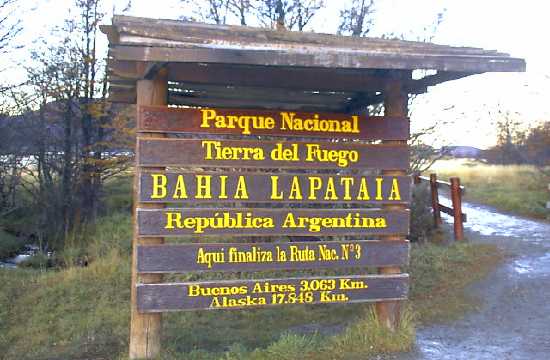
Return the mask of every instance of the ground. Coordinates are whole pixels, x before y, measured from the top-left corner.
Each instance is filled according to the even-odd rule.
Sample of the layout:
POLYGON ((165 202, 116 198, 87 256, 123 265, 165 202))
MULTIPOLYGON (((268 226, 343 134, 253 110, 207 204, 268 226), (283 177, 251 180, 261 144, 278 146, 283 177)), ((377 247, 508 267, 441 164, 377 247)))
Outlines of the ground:
POLYGON ((398 360, 427 359, 451 359, 455 360, 486 359, 548 359, 550 352, 550 335, 548 321, 550 308, 550 224, 510 215, 502 214, 486 206, 465 204, 464 210, 468 215, 466 236, 479 242, 495 244, 508 254, 507 260, 486 278, 470 287, 469 292, 480 300, 479 309, 460 320, 447 323, 424 326, 417 330, 417 345, 412 352, 386 358, 398 360))

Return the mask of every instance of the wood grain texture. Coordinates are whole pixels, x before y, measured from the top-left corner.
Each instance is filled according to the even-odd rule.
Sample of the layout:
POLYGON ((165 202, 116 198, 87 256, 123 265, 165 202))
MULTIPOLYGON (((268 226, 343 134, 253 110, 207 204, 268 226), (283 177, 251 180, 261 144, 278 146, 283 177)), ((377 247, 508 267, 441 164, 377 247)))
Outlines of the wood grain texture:
MULTIPOLYGON (((390 76, 396 81, 388 84, 385 92, 384 111, 384 116, 394 116, 398 117, 407 116, 408 110, 408 95, 404 85, 405 82, 411 79, 412 71, 396 71, 390 76)), ((378 321, 389 329, 394 330, 398 327, 401 315, 401 303, 394 301, 384 301, 376 304, 375 307, 378 318, 378 321)), ((402 273, 400 267, 395 266, 379 267, 378 270, 379 274, 390 275, 402 273)), ((408 166, 402 169, 390 170, 382 170, 381 174, 396 176, 405 175, 408 166)), ((403 235, 397 235, 392 234, 385 236, 381 236, 381 240, 390 241, 401 241, 406 239, 403 235)), ((383 206, 384 209, 395 211, 404 210, 407 206, 398 204, 388 204, 383 206)), ((406 145, 406 141, 396 141, 390 140, 383 143, 387 144, 398 145, 406 145)))
POLYGON ((405 210, 353 209, 279 209, 265 208, 243 209, 229 209, 167 208, 165 209, 138 209, 138 219, 139 235, 148 237, 157 236, 206 235, 260 236, 281 235, 324 236, 339 235, 353 235, 408 234, 409 226, 409 211, 405 210), (303 220, 299 218, 307 218, 312 220, 303 220))
POLYGON ((409 138, 409 121, 405 118, 389 118, 377 116, 368 116, 357 114, 327 113, 310 113, 281 110, 217 109, 175 108, 158 107, 139 107, 138 131, 175 133, 208 134, 257 135, 282 136, 289 137, 318 137, 335 139, 340 138, 371 140, 403 140, 409 138), (208 117, 209 111, 220 117, 240 117, 269 118, 273 119, 273 128, 253 128, 252 120, 249 120, 250 124, 246 129, 236 127, 215 128, 215 120, 205 121, 202 127, 203 119, 208 117), (325 125, 330 121, 342 129, 343 124, 353 124, 352 115, 356 116, 356 128, 350 127, 348 131, 297 130, 289 128, 289 124, 284 121, 285 117, 289 119, 313 120, 318 119, 323 120, 325 125))
MULTIPOLYGON (((454 217, 455 212, 453 208, 440 204, 438 204, 439 210, 444 213, 454 217)), ((463 213, 462 214, 462 222, 467 222, 467 214, 463 213)))
POLYGON ((342 268, 376 266, 399 266, 408 264, 409 252, 409 245, 407 241, 384 242, 373 240, 367 241, 294 242, 260 243, 224 243, 153 245, 139 247, 137 264, 138 272, 147 273, 181 273, 195 271, 203 272, 208 271, 250 271, 342 268))
POLYGON ((409 176, 371 176, 270 173, 236 173, 232 171, 214 172, 193 172, 189 171, 173 172, 153 172, 147 171, 140 174, 139 195, 140 202, 177 203, 232 203, 236 201, 254 203, 288 203, 311 204, 320 203, 343 204, 364 204, 409 203, 411 199, 411 181, 409 176), (198 191, 198 187, 205 182, 206 177, 210 183, 211 199, 206 199, 200 196, 205 190, 198 191), (241 193, 237 191, 239 182, 246 184, 246 198, 237 198, 241 193), (369 197, 360 196, 363 185, 368 189, 369 197), (182 198, 182 192, 177 183, 185 185, 185 198, 182 198), (391 190, 396 183, 399 197, 391 190), (380 192, 378 197, 378 183, 380 183, 380 192), (159 197, 165 190, 165 196, 159 197), (298 192, 301 198, 295 198, 298 192))
POLYGON ((299 52, 290 50, 272 49, 246 49, 226 48, 222 51, 218 48, 203 47, 199 48, 168 47, 162 44, 152 47, 142 44, 146 46, 138 46, 116 45, 111 48, 111 52, 116 59, 128 61, 155 62, 165 62, 169 59, 172 62, 205 63, 244 64, 262 66, 284 66, 338 68, 385 69, 405 70, 410 69, 427 69, 474 73, 485 72, 525 71, 525 61, 521 59, 497 56, 474 57, 470 59, 452 54, 416 54, 412 53, 388 54, 365 51, 329 51, 322 54, 311 52, 299 52))
POLYGON ((371 275, 355 275, 335 277, 320 277, 252 280, 233 280, 210 282, 151 284, 138 285, 137 291, 138 296, 139 312, 162 312, 184 310, 204 310, 254 308, 279 305, 296 304, 340 303, 375 302, 383 300, 401 300, 406 299, 408 292, 408 274, 398 274, 389 276, 371 275), (304 299, 306 291, 299 291, 305 286, 310 290, 312 285, 319 284, 326 289, 332 287, 332 281, 335 285, 335 290, 311 290, 311 301, 292 301, 290 297, 300 298, 304 299), (209 292, 223 293, 227 291, 240 292, 240 294, 211 296, 205 295, 190 296, 199 291, 197 286, 209 292), (250 304, 254 301, 261 302, 260 298, 264 298, 265 304, 250 304), (268 291, 254 291, 254 288, 268 291), (269 291, 276 287, 278 291, 269 291), (229 306, 217 306, 225 303, 229 306), (352 290, 349 286, 356 286, 352 290))
MULTIPOLYGON (((147 208, 162 208, 164 204, 139 204, 138 193, 139 173, 140 169, 136 166, 134 177, 133 198, 133 223, 131 285, 131 302, 130 306, 131 314, 129 348, 129 359, 135 359, 154 358, 160 354, 161 348, 161 337, 162 321, 161 314, 143 314, 138 311, 137 304, 136 285, 139 283, 152 283, 161 282, 163 278, 161 274, 138 274, 136 265, 137 257, 137 249, 139 245, 150 244, 162 244, 164 239, 160 237, 148 238, 138 236, 137 219, 137 208, 141 206, 147 208)), ((149 80, 141 80, 137 82, 137 105, 165 105, 167 100, 167 85, 166 73, 159 73, 155 79, 149 80)), ((163 135, 157 134, 152 135, 158 137, 163 135)), ((149 133, 142 136, 152 136, 149 133)), ((165 170, 161 168, 155 170, 160 171, 165 170)))
POLYGON ((271 168, 292 169, 333 169, 337 168, 360 169, 403 169, 408 167, 409 153, 406 144, 388 145, 370 145, 345 142, 339 143, 335 142, 263 141, 225 140, 177 139, 146 139, 138 138, 137 147, 137 159, 139 166, 158 167, 174 166, 215 167, 271 168), (340 165, 335 161, 318 161, 316 157, 311 157, 311 161, 307 161, 308 155, 308 146, 318 146, 320 150, 335 151, 357 152, 358 157, 357 161, 340 165), (256 160, 250 155, 247 159, 229 160, 215 158, 216 151, 213 140, 221 147, 232 148, 256 148, 261 149, 264 159, 256 160), (292 160, 272 160, 272 154, 280 155, 281 150, 289 149, 292 153, 292 160), (207 160, 207 151, 209 145, 212 149, 212 158, 207 160))

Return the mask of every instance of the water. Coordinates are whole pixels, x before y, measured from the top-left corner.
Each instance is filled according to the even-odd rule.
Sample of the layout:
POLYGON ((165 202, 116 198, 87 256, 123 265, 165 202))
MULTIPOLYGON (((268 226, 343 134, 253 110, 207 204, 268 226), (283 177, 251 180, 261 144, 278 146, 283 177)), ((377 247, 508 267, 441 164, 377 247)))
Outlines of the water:
POLYGON ((24 251, 12 258, 6 259, 2 261, 0 261, 0 268, 13 268, 17 267, 18 264, 29 258, 39 252, 39 247, 35 245, 26 245, 24 251))

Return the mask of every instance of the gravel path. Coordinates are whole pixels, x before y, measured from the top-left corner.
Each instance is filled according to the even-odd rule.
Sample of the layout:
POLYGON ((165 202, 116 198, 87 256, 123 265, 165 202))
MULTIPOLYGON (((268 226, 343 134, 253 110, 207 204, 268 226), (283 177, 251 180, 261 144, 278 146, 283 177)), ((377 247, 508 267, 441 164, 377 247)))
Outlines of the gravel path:
POLYGON ((416 350, 390 358, 397 360, 430 359, 476 360, 493 359, 518 359, 541 360, 550 359, 550 224, 500 213, 488 207, 477 205, 463 204, 469 220, 465 225, 467 236, 476 241, 495 243, 513 256, 484 280, 468 289, 481 300, 482 304, 479 311, 468 315, 459 321, 441 325, 434 325, 418 329, 416 350))

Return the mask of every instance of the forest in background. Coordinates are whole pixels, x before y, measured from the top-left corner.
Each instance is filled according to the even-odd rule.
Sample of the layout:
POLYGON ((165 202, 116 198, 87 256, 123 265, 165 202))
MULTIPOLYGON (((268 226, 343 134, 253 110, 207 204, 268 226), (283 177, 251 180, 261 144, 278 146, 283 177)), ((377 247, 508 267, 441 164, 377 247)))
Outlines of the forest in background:
MULTIPOLYGON (((24 83, 14 85, 2 84, 0 98, 0 222, 5 230, 14 234, 32 238, 43 251, 63 249, 66 239, 84 234, 106 213, 105 183, 116 176, 127 174, 133 162, 134 130, 134 107, 109 103, 106 70, 106 54, 98 48, 99 25, 106 17, 102 0, 75 0, 73 6, 76 11, 73 16, 57 26, 51 35, 41 38, 30 52, 31 58, 22 65, 28 77, 24 83)), ((275 29, 303 31, 324 4, 324 0, 181 0, 182 7, 195 9, 179 18, 221 24, 253 24, 275 29)), ((345 2, 340 13, 338 32, 343 35, 367 36, 372 28, 376 2, 372 0, 353 0, 345 2)), ((18 34, 24 25, 17 17, 18 0, 0 0, 0 51, 7 57, 14 48, 18 34)), ((413 170, 429 165, 431 153, 419 146, 419 156, 413 159, 413 170)), ((429 41, 442 19, 443 10, 428 28, 421 31, 425 40, 429 41)), ((131 2, 120 1, 121 14, 131 8, 131 2)), ((413 145, 421 145, 421 133, 414 137, 413 145)), ((379 107, 369 111, 379 113, 384 110, 379 107)))
MULTIPOLYGON (((67 239, 85 238, 84 234, 93 229, 99 218, 110 213, 105 183, 132 172, 134 138, 134 107, 109 103, 105 52, 98 44, 100 39, 99 24, 107 20, 103 0, 75 0, 73 16, 57 26, 50 35, 41 37, 29 50, 30 59, 22 65, 27 75, 22 84, 3 83, 0 87, 0 226, 11 234, 27 238, 38 245, 43 252, 64 249, 67 239)), ((190 12, 182 10, 181 19, 221 24, 252 25, 298 31, 313 30, 307 26, 325 4, 325 0, 181 0, 182 9, 194 9, 190 12)), ((550 123, 546 122, 535 128, 519 131, 519 119, 507 113, 498 113, 496 130, 497 145, 483 154, 490 163, 507 164, 533 164, 546 175, 549 158, 550 123)), ((352 36, 369 36, 374 25, 376 0, 350 0, 343 3, 338 19, 338 34, 352 36)), ((411 172, 425 172, 436 161, 445 155, 426 143, 427 137, 445 124, 436 121, 430 126, 411 135, 411 172)), ((17 37, 24 25, 14 10, 20 0, 0 0, 0 53, 7 57, 17 46, 17 37)), ((430 41, 444 19, 445 9, 441 9, 430 24, 414 32, 413 40, 430 41)), ((132 8, 131 0, 117 3, 122 14, 132 8)), ((382 106, 364 109, 374 114, 384 113, 382 106)), ((390 38, 408 38, 402 34, 385 34, 390 38)), ((415 101, 411 95, 410 108, 415 101)))

